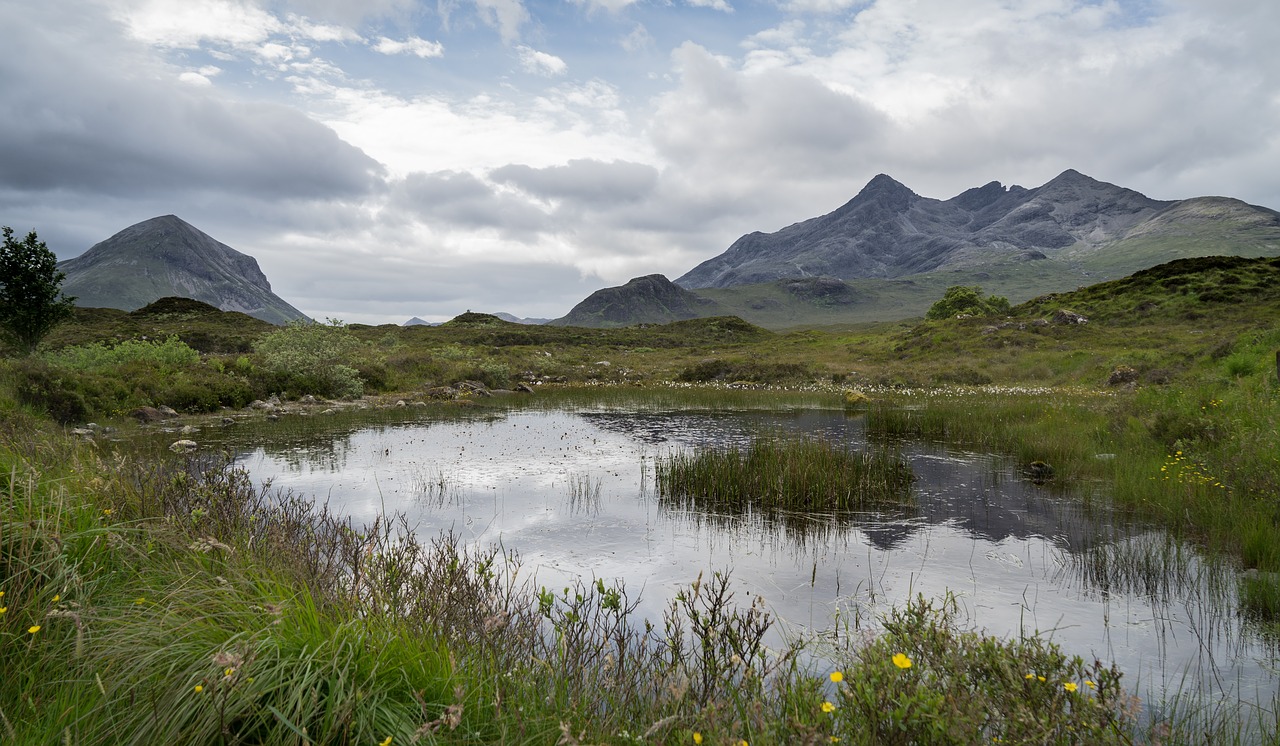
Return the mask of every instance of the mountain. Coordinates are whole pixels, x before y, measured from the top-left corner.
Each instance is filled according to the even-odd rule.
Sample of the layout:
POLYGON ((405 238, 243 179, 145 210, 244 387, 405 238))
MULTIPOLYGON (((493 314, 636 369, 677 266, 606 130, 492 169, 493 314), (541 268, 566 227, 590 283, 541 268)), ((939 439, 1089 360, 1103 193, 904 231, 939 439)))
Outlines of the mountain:
POLYGON ((438 325, 437 323, 429 322, 415 316, 402 324, 403 327, 420 326, 434 326, 438 325))
POLYGON ((512 314, 503 312, 497 312, 492 315, 509 322, 526 325, 540 325, 548 323, 550 319, 529 317, 517 317, 512 314))
POLYGON ((564 317, 547 323, 556 326, 612 327, 644 323, 660 324, 689 319, 723 315, 718 304, 677 286, 660 273, 632 279, 623 286, 598 290, 576 306, 564 317))
POLYGON ((224 311, 238 311, 275 324, 308 318, 272 292, 270 284, 254 259, 217 241, 176 216, 166 215, 138 223, 93 246, 82 255, 59 263, 58 268, 67 275, 61 288, 67 295, 76 297, 77 306, 111 308, 133 311, 164 297, 176 296, 202 301, 224 311))
POLYGON ((830 277, 845 280, 870 278, 891 279, 944 271, 963 271, 1001 263, 1047 261, 1074 264, 1088 278, 1089 265, 1112 277, 1183 256, 1228 253, 1210 244, 1240 230, 1261 231, 1270 252, 1280 251, 1280 213, 1236 200, 1212 197, 1178 201, 1157 201, 1131 190, 1096 180, 1069 169, 1041 187, 1030 189, 991 182, 944 201, 921 196, 885 174, 877 175, 855 197, 835 211, 768 234, 757 232, 742 236, 723 253, 704 262, 674 281, 685 289, 727 288, 791 278, 830 277), (1150 241, 1186 237, 1194 233, 1202 245, 1150 249, 1150 241))

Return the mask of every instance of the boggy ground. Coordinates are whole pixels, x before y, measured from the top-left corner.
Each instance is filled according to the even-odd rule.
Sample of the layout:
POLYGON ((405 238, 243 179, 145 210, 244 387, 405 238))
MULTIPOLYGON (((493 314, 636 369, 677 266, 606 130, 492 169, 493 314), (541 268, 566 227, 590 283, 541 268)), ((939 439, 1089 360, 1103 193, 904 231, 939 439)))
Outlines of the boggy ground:
POLYGON ((0 733, 15 743, 701 743, 1253 742, 1276 739, 1275 712, 1210 706, 1143 722, 1119 672, 1068 657, 1041 639, 996 640, 968 630, 946 599, 924 599, 894 613, 873 640, 856 633, 823 654, 835 667, 809 671, 801 639, 784 651, 763 648, 764 612, 736 605, 728 578, 693 581, 663 620, 635 620, 625 588, 592 585, 552 592, 523 585, 515 556, 467 551, 448 536, 423 545, 397 529, 394 516, 374 527, 353 526, 297 500, 276 500, 224 465, 163 454, 128 454, 69 435, 68 426, 158 405, 219 418, 275 394, 288 403, 307 395, 389 403, 422 399, 427 407, 489 406, 483 396, 429 401, 426 390, 468 379, 492 388, 574 386, 788 388, 830 391, 867 410, 871 433, 916 435, 975 445, 1052 465, 1054 480, 1094 485, 1095 495, 1163 523, 1253 570, 1243 581, 1241 611, 1264 629, 1280 618, 1280 461, 1275 448, 1280 305, 1275 261, 1190 260, 1073 294, 1032 301, 1001 319, 955 319, 773 334, 730 318, 617 330, 523 327, 475 313, 436 328, 318 326, 302 331, 269 329, 183 302, 149 313, 82 313, 32 358, 4 360, 0 376, 0 624, 0 733))

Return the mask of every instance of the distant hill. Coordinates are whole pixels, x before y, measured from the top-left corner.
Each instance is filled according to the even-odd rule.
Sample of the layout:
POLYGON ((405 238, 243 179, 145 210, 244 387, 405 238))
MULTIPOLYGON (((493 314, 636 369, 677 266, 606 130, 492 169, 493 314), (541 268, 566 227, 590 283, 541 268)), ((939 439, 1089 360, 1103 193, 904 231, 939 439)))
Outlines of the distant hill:
POLYGON ((902 278, 947 271, 981 271, 992 265, 1048 262, 1050 275, 1067 265, 1079 277, 1117 277, 1174 258, 1215 254, 1280 254, 1280 212, 1227 198, 1205 197, 1179 201, 1159 201, 1069 169, 1041 187, 1031 189, 992 182, 944 201, 923 197, 886 175, 875 176, 859 194, 832 213, 795 224, 769 234, 757 232, 743 236, 721 254, 704 262, 674 282, 688 289, 736 287, 793 278, 831 277, 842 280, 902 278))
POLYGON ((439 324, 427 321, 415 316, 402 324, 403 327, 420 326, 434 326, 439 324))
POLYGON ((660 273, 632 279, 623 286, 598 290, 573 308, 566 316, 548 323, 557 326, 613 327, 644 323, 664 324, 675 321, 725 315, 717 303, 677 286, 660 273))
POLYGON ((174 296, 198 300, 224 311, 236 311, 276 324, 308 318, 272 292, 270 284, 254 258, 222 244, 176 216, 166 215, 138 223, 93 246, 82 255, 59 263, 57 267, 67 275, 61 288, 67 295, 76 297, 77 306, 109 308, 133 311, 162 298, 174 296))

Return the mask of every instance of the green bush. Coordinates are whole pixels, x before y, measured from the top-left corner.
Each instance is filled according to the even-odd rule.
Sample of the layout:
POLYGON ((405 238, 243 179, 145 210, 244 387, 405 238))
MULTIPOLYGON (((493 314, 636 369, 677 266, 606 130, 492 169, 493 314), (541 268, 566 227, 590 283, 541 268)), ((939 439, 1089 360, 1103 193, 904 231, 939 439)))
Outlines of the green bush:
POLYGON ((972 316, 982 316, 1005 315, 1010 311, 1010 304, 1007 298, 999 296, 983 297, 983 290, 977 286, 951 286, 945 292, 943 298, 935 303, 926 314, 926 318, 934 320, 953 317, 963 313, 972 316))
POLYGON ((363 395, 363 385, 358 371, 349 364, 362 352, 364 346, 341 321, 331 319, 326 323, 294 322, 261 338, 255 346, 266 370, 288 384, 293 393, 307 393, 344 398, 357 398, 363 395))
POLYGON ((126 340, 113 345, 98 343, 69 347, 45 355, 44 359, 53 364, 68 369, 82 371, 99 371, 138 362, 150 363, 164 369, 175 369, 193 365, 199 361, 199 353, 175 336, 171 336, 162 341, 152 340, 126 340))

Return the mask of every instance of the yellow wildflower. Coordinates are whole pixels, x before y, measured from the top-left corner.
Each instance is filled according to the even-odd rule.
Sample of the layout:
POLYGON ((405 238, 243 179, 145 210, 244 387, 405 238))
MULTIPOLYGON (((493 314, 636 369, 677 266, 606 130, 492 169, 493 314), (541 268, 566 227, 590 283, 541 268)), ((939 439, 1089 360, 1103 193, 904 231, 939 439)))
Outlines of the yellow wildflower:
POLYGON ((28 633, 33 635, 39 632, 41 628, 41 625, 34 625, 28 628, 28 633))
POLYGON ((912 665, 912 661, 908 656, 902 653, 898 653, 893 656, 892 661, 894 665, 901 669, 909 669, 912 665))
POLYGON ((1078 687, 1076 683, 1072 682, 1065 682, 1063 685, 1065 690, 1069 692, 1073 692, 1077 691, 1078 687))
POLYGON ((0 607, 0 615, 6 614, 7 610, 7 606, 3 607, 0 607))
POLYGON ((198 694, 203 692, 204 688, 202 685, 198 684, 194 686, 193 691, 198 694))
POLYGON ((828 701, 824 701, 821 708, 824 713, 830 713, 834 711, 836 707, 832 702, 828 701))
POLYGON ((703 735, 699 732, 693 732, 693 742, 697 745, 703 744, 703 735))
POLYGON ((392 736, 389 736, 381 742, 379 746, 389 746, 392 742, 392 736))
POLYGON ((225 669, 224 675, 229 678, 234 674, 235 670, 232 666, 225 669))
POLYGON ((1036 676, 1032 673, 1027 673, 1024 678, 1028 680, 1034 680, 1036 676))
POLYGON ((61 598, 60 594, 55 594, 55 595, 52 600, 52 603, 56 603, 61 600, 61 598))
POLYGON ((1094 681, 1090 680, 1086 680, 1085 683, 1090 689, 1096 689, 1096 684, 1094 681))
POLYGON ((830 680, 834 683, 839 683, 843 681, 843 673, 840 671, 835 671, 830 674, 830 680))

